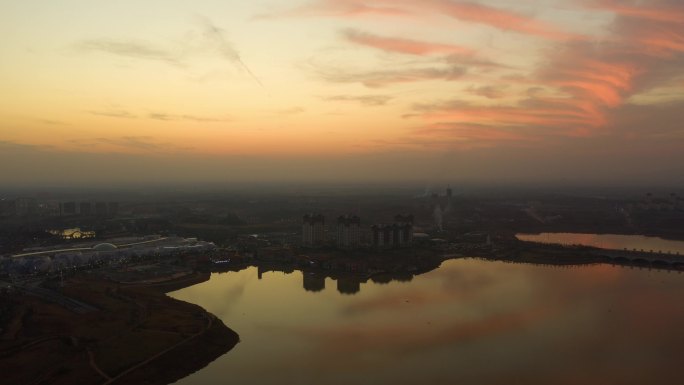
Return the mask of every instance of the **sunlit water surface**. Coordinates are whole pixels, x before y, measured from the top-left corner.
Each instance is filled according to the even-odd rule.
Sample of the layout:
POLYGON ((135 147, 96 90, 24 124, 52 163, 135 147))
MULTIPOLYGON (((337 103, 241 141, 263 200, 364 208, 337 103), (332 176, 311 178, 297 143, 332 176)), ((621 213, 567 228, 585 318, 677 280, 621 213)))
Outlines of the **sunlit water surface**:
POLYGON ((639 235, 594 234, 584 233, 542 233, 540 234, 517 234, 516 237, 521 240, 542 243, 547 243, 567 245, 579 245, 595 247, 605 249, 621 250, 626 249, 631 251, 658 252, 676 254, 684 254, 684 241, 668 240, 656 237, 650 237, 639 235))
POLYGON ((210 281, 172 293, 175 298, 200 305, 220 318, 241 336, 241 342, 231 351, 200 371, 178 382, 182 384, 457 384, 673 384, 681 381, 681 364, 684 360, 684 274, 601 265, 561 268, 462 259, 445 261, 439 269, 416 277, 411 282, 363 283, 355 296, 338 293, 336 281, 327 278, 324 291, 310 292, 303 289, 303 273, 265 273, 260 281, 255 267, 236 273, 213 274, 210 281))

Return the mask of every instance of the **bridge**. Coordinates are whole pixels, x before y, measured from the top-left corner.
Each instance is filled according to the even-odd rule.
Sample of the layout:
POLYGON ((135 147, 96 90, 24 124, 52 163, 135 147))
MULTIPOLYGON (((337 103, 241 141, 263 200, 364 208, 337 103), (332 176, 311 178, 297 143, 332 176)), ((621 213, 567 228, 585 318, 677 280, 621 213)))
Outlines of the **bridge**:
POLYGON ((684 267, 684 255, 676 253, 657 251, 631 250, 627 249, 621 250, 613 250, 604 249, 592 251, 593 255, 606 258, 617 263, 628 263, 644 265, 679 267, 684 267))

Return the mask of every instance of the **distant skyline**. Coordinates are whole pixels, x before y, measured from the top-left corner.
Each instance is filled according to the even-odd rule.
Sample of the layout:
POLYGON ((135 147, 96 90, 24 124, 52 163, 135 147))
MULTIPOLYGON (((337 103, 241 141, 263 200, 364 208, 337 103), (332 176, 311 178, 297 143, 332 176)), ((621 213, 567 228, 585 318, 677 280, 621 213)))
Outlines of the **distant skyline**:
POLYGON ((554 183, 610 185, 684 185, 684 2, 677 0, 490 0, 468 1, 450 0, 152 1, 99 2, 70 0, 56 2, 0 0, 0 85, 0 178, 6 186, 61 185, 114 185, 124 183, 334 182, 403 181, 411 182, 554 183))

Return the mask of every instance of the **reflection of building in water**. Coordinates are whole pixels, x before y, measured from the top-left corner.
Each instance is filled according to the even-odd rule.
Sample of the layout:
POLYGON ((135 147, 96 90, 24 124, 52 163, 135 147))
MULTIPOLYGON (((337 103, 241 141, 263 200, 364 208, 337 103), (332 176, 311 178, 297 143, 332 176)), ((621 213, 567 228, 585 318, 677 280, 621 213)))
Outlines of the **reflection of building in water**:
POLYGON ((360 218, 357 216, 340 216, 337 221, 337 247, 344 249, 352 249, 360 247, 360 238, 361 234, 360 225, 360 218))
POLYGON ((337 281, 337 289, 339 293, 352 295, 358 293, 360 290, 360 281, 355 277, 348 277, 344 278, 339 278, 337 281))
POLYGON ((395 218, 395 223, 388 225, 381 224, 372 226, 372 242, 374 247, 379 248, 398 248, 410 246, 413 241, 413 215, 403 216, 398 214, 395 218))
POLYGON ((315 292, 323 291, 325 288, 325 276, 313 273, 302 272, 303 276, 303 286, 306 291, 315 292))
POLYGON ((260 264, 258 265, 257 266, 257 271, 258 279, 261 280, 263 276, 263 274, 270 272, 281 272, 285 274, 292 274, 295 270, 294 268, 290 266, 274 267, 275 266, 270 267, 266 267, 260 264))
POLYGON ((325 224, 325 219, 323 215, 319 214, 308 214, 303 217, 302 234, 302 245, 305 247, 315 247, 322 246, 325 241, 325 232, 324 228, 325 224))

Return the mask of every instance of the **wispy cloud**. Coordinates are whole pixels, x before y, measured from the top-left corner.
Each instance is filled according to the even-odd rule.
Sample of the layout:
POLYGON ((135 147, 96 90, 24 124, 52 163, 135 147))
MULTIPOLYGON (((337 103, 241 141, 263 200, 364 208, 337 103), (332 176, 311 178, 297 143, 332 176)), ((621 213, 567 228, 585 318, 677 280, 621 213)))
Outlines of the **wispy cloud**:
POLYGON ((484 97, 491 99, 499 99, 505 97, 505 91, 508 87, 505 85, 489 85, 485 86, 473 86, 469 87, 466 91, 472 94, 484 97))
POLYGON ((315 71, 320 77, 327 81, 335 83, 359 83, 371 88, 381 88, 392 84, 434 80, 454 81, 460 78, 467 72, 466 68, 460 66, 450 65, 452 66, 430 67, 415 67, 399 69, 356 71, 338 68, 316 68, 315 71))
POLYGON ((199 52, 217 55, 248 74, 257 83, 262 86, 262 82, 244 62, 234 45, 225 37, 225 31, 216 26, 208 17, 198 17, 199 39, 182 39, 173 44, 163 44, 150 42, 137 39, 113 38, 103 38, 87 39, 76 43, 71 47, 78 53, 105 53, 111 55, 133 59, 155 61, 183 68, 191 67, 193 60, 192 55, 199 52))
POLYGON ((113 109, 109 110, 104 110, 88 111, 89 114, 100 116, 115 118, 135 119, 139 117, 138 116, 128 111, 119 109, 113 109))
POLYGON ((162 148, 162 144, 158 143, 153 137, 149 136, 122 136, 124 137, 112 138, 97 138, 96 141, 101 143, 113 145, 123 147, 144 150, 154 150, 162 148))
POLYGON ((393 99, 393 96, 383 95, 336 95, 334 96, 327 96, 321 97, 322 100, 336 102, 350 102, 359 103, 363 105, 370 106, 383 106, 393 99))
POLYGON ((0 140, 0 149, 3 152, 28 151, 43 151, 53 149, 54 147, 50 145, 27 144, 23 143, 19 143, 14 141, 4 140, 0 140))
POLYGON ((287 9, 279 11, 262 13, 254 17, 257 19, 263 19, 283 17, 294 17, 339 16, 349 17, 362 16, 403 16, 411 14, 412 12, 394 4, 375 4, 371 1, 343 0, 319 0, 291 9, 287 9))
POLYGON ((228 40, 224 37, 224 31, 216 26, 211 20, 203 16, 200 20, 204 29, 203 34, 208 40, 214 44, 214 46, 223 57, 237 65, 248 73, 259 85, 263 87, 263 85, 261 81, 244 62, 238 52, 228 40))
POLYGON ((210 123, 230 121, 232 119, 225 117, 220 118, 218 117, 209 117, 186 114, 177 114, 162 112, 154 112, 143 114, 138 114, 122 109, 112 109, 108 110, 87 111, 93 115, 112 118, 135 119, 147 119, 163 121, 180 121, 203 122, 210 123))
POLYGON ((658 1, 646 2, 642 2, 638 5, 632 5, 624 1, 616 0, 585 0, 583 3, 589 7, 593 7, 597 9, 607 10, 623 16, 638 19, 672 23, 684 23, 684 10, 677 6, 682 4, 678 0, 667 2, 658 1))
POLYGON ((451 54, 470 55, 474 54, 474 50, 466 47, 451 44, 435 43, 402 38, 381 36, 353 29, 345 29, 342 33, 345 39, 356 44, 370 47, 389 52, 423 56, 433 54, 451 54))
MULTIPOLYGON (((600 6, 617 14, 610 27, 612 34, 597 43, 579 39, 569 39, 558 42, 554 48, 544 51, 540 67, 525 76, 491 79, 486 83, 466 88, 466 92, 492 99, 507 98, 498 105, 483 105, 463 102, 457 95, 450 101, 418 104, 407 117, 419 116, 433 123, 414 131, 417 135, 433 138, 456 137, 465 141, 487 143, 487 138, 517 141, 558 136, 593 137, 609 134, 621 135, 619 126, 633 126, 620 119, 621 114, 634 110, 626 104, 630 97, 646 92, 654 87, 670 84, 673 79, 680 79, 684 74, 684 20, 679 24, 672 22, 674 15, 684 14, 684 5, 666 0, 655 0, 655 3, 641 4, 612 1, 591 2, 592 7, 600 6), (665 15, 657 9, 661 7, 672 14, 665 15)), ((451 7, 458 2, 444 1, 445 6, 451 7)))
POLYGON ((391 17, 415 17, 429 13, 444 15, 466 22, 481 24, 504 31, 510 31, 555 40, 585 40, 586 36, 567 32, 550 23, 542 21, 530 16, 509 10, 485 5, 475 1, 447 0, 318 0, 297 8, 285 11, 259 15, 258 18, 291 16, 324 16, 346 18, 352 17, 381 15, 391 17))
POLYGON ((149 113, 146 117, 153 120, 170 121, 181 121, 204 122, 210 123, 217 122, 224 122, 231 120, 227 118, 218 118, 206 117, 191 115, 181 115, 165 113, 149 113))
POLYGON ((306 111, 303 107, 291 107, 293 108, 284 109, 276 111, 276 114, 281 115, 295 115, 303 113, 306 111))
POLYGON ((78 51, 87 53, 92 52, 100 52, 120 56, 131 58, 147 60, 160 61, 177 66, 181 64, 181 56, 173 51, 148 42, 127 40, 107 39, 91 39, 80 42, 74 46, 78 51))
POLYGON ((585 36, 566 32, 551 24, 526 15, 504 9, 497 8, 485 5, 472 1, 440 0, 426 0, 426 5, 451 17, 464 21, 482 24, 501 30, 510 31, 556 40, 586 40, 585 36))

